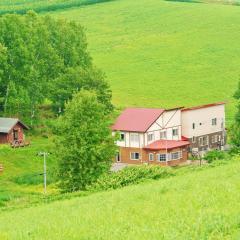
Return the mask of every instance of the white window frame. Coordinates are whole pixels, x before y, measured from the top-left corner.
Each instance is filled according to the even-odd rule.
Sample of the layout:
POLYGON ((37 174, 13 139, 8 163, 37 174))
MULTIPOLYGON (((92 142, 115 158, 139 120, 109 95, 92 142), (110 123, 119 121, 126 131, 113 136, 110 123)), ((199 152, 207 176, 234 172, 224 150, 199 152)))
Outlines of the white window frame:
POLYGON ((141 159, 140 153, 138 152, 130 152, 130 159, 133 160, 137 161, 141 159), (135 155, 133 159, 132 156, 132 154, 134 154, 134 155, 138 154, 139 158, 135 158, 137 157, 135 155))
POLYGON ((158 153, 157 155, 156 153, 157 159, 157 161, 162 162, 167 162, 167 154, 165 153, 158 153), (161 157, 166 156, 163 158, 161 157))
POLYGON ((212 143, 217 143, 219 138, 218 139, 218 135, 213 135, 212 138, 212 143))
POLYGON ((167 131, 165 129, 164 131, 160 131, 160 139, 167 139, 167 131))
POLYGON ((154 158, 154 154, 153 153, 149 153, 149 161, 154 161, 155 159, 154 158))
POLYGON ((130 133, 130 141, 134 143, 139 143, 140 139, 139 133, 130 133))
POLYGON ((196 143, 196 137, 194 135, 192 138, 192 143, 196 143))
POLYGON ((148 132, 147 137, 148 142, 154 141, 154 133, 149 133, 148 132))
POLYGON ((171 152, 171 160, 178 160, 182 158, 182 151, 178 151, 174 152, 171 152), (175 155, 178 155, 176 157, 172 157, 175 155))
POLYGON ((204 144, 203 137, 199 137, 199 146, 204 146, 204 144))

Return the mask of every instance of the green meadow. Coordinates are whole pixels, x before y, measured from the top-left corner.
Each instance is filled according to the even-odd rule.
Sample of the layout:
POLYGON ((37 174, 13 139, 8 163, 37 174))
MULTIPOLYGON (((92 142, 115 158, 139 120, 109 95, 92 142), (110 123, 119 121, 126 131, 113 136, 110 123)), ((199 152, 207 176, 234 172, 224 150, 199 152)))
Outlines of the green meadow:
POLYGON ((239 160, 215 167, 204 167, 196 168, 173 177, 156 181, 151 181, 138 185, 126 187, 122 189, 106 192, 102 192, 79 198, 54 202, 47 205, 43 205, 17 210, 0 213, 0 239, 14 239, 18 240, 37 239, 49 239, 53 240, 68 239, 107 239, 118 240, 135 239, 139 240, 144 239, 194 239, 198 240, 202 239, 223 240, 240 238, 240 190, 240 165, 239 160))
POLYGON ((175 2, 156 0, 119 0, 63 11, 54 12, 55 17, 62 17, 79 22, 86 28, 90 51, 96 65, 105 72, 113 91, 113 100, 115 105, 120 108, 130 106, 153 107, 161 107, 188 106, 219 101, 227 101, 227 115, 228 121, 232 120, 235 108, 232 96, 239 80, 240 66, 240 50, 239 45, 240 33, 239 29, 240 19, 240 7, 227 5, 175 2))
MULTIPOLYGON (((235 103, 232 96, 238 84, 240 73, 240 50, 239 46, 240 6, 157 0, 121 0, 109 1, 87 5, 88 0, 70 0, 67 5, 61 5, 67 1, 57 0, 50 1, 20 0, 9 1, 5 0, 0 2, 0 11, 25 11, 32 8, 44 14, 47 10, 53 16, 79 22, 85 27, 89 44, 89 50, 96 66, 104 71, 113 92, 113 102, 118 110, 128 106, 149 107, 164 107, 189 106, 219 101, 227 101, 227 121, 231 124, 235 111, 235 103)), ((43 196, 43 159, 36 154, 40 151, 51 151, 52 138, 30 137, 31 146, 19 149, 10 149, 7 145, 0 146, 0 163, 4 165, 4 172, 0 174, 0 240, 55 239, 100 239, 124 240, 159 239, 201 239, 219 240, 240 239, 240 163, 238 158, 227 163, 173 169, 174 176, 155 181, 149 181, 120 189, 95 193, 91 192, 60 195, 55 184, 56 161, 51 154, 48 158, 48 194, 43 196)))

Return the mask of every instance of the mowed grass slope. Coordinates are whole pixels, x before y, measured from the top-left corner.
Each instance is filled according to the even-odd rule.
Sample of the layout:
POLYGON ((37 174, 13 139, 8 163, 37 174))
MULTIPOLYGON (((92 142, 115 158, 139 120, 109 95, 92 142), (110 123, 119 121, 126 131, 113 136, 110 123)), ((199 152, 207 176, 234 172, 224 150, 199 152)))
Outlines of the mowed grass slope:
POLYGON ((234 105, 232 96, 237 86, 240 72, 240 50, 239 45, 240 33, 239 29, 240 21, 240 7, 214 4, 203 4, 176 2, 170 2, 159 0, 119 0, 111 2, 99 4, 77 9, 55 12, 55 16, 77 21, 86 27, 89 44, 89 49, 96 65, 105 72, 113 90, 113 101, 119 107, 133 106, 162 107, 187 106, 225 100, 229 102, 227 108, 228 120, 232 120, 234 112, 234 105))
POLYGON ((49 239, 53 240, 68 239, 125 239, 199 239, 222 239, 240 239, 240 177, 239 173, 240 169, 240 161, 212 168, 204 168, 200 169, 173 177, 113 191, 98 193, 85 197, 56 202, 41 206, 7 212, 3 212, 0 216, 0 239, 49 239))

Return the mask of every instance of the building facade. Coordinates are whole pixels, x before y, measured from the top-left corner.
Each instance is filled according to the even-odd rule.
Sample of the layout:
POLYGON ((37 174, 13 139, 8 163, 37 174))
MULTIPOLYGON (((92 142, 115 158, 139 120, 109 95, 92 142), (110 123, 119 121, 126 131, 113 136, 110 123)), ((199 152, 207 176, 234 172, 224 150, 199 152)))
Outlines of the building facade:
POLYGON ((24 131, 24 130, 28 130, 29 128, 19 120, 14 118, 0 118, 0 144, 4 144, 9 143, 11 144, 15 142, 22 142, 25 140, 24 131))
POLYGON ((119 146, 119 151, 114 161, 129 164, 157 164, 165 166, 167 165, 174 166, 186 161, 188 158, 189 153, 201 153, 213 148, 222 148, 226 142, 224 103, 216 103, 192 108, 185 108, 181 107, 173 109, 130 108, 125 109, 120 115, 112 127, 113 133, 119 132, 120 137, 116 144, 119 146))

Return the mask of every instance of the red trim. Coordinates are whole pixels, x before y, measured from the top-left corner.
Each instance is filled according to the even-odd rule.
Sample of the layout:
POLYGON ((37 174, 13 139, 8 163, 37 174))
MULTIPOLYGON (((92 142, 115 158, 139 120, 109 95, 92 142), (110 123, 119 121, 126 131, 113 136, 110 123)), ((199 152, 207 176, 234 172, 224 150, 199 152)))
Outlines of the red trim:
POLYGON ((225 102, 217 102, 219 103, 214 103, 202 105, 193 107, 187 108, 182 109, 182 111, 196 110, 199 109, 211 107, 220 105, 224 105, 227 103, 225 102))

